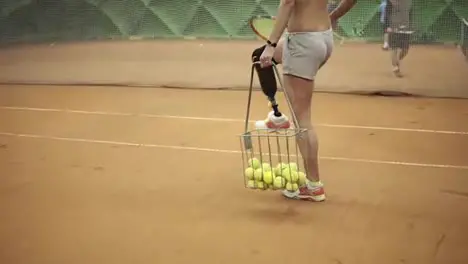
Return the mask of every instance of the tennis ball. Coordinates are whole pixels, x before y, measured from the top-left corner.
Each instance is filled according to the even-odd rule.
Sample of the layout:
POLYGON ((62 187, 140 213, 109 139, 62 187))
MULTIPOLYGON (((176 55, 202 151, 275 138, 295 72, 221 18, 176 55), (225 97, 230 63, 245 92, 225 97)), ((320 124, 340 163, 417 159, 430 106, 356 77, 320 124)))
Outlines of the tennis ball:
POLYGON ((254 189, 256 188, 255 181, 251 180, 250 179, 247 183, 247 188, 254 189))
POLYGON ((301 186, 305 185, 306 183, 306 174, 302 172, 298 172, 298 185, 301 186))
POLYGON ((277 176, 281 176, 281 169, 275 168, 273 170, 275 175, 277 176))
POLYGON ((284 164, 282 167, 281 171, 288 170, 292 171, 296 171, 296 172, 298 171, 298 167, 297 163, 296 163, 292 162, 294 163, 284 164))
POLYGON ((285 184, 286 184, 286 180, 284 178, 280 177, 275 177, 273 185, 276 189, 280 189, 284 188, 285 184))
POLYGON ((260 181, 255 181, 255 183, 254 183, 257 189, 266 189, 265 186, 266 188, 266 184, 263 183, 265 182, 260 181))
POLYGON ((289 182, 286 185, 286 190, 291 191, 295 191, 299 189, 297 188, 299 188, 297 183, 293 183, 289 182))
POLYGON ((263 174, 263 181, 267 184, 272 184, 273 182, 273 178, 274 176, 272 172, 270 171, 264 171, 263 174))
POLYGON ((250 167, 246 169, 244 173, 245 177, 250 180, 252 180, 254 177, 254 169, 250 167))
POLYGON ((282 171, 285 167, 286 169, 287 164, 283 163, 279 163, 275 168, 274 170, 275 174, 275 175, 280 176, 282 175, 282 171))
POLYGON ((259 168, 254 171, 254 175, 253 176, 256 181, 261 181, 263 178, 263 170, 260 168, 259 168))
POLYGON ((264 172, 267 171, 271 171, 272 168, 271 167, 269 163, 263 163, 262 166, 262 168, 264 172))
POLYGON ((261 164, 259 160, 256 158, 252 158, 248 160, 248 162, 249 166, 253 168, 254 169, 260 168, 261 164))
POLYGON ((298 164, 294 162, 292 162, 288 164, 288 167, 292 169, 290 170, 298 171, 298 164))
POLYGON ((284 169, 282 172, 282 177, 286 179, 286 181, 290 182, 295 183, 298 181, 299 176, 297 172, 289 169, 284 169))
POLYGON ((287 164, 282 162, 278 164, 277 164, 276 168, 280 170, 282 170, 287 167, 287 164))

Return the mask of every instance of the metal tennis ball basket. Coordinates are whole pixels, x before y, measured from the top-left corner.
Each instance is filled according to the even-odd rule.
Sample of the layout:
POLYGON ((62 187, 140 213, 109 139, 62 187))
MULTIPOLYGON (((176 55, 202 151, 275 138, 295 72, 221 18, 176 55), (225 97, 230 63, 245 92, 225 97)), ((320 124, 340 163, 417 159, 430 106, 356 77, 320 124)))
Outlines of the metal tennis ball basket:
MULTIPOLYGON (((295 191, 300 186, 305 183, 305 173, 303 160, 300 154, 297 142, 304 137, 308 130, 299 128, 297 119, 292 108, 291 102, 285 89, 282 90, 291 115, 293 127, 286 129, 269 129, 249 128, 249 121, 253 88, 253 82, 255 67, 255 62, 251 70, 247 109, 244 132, 240 136, 243 174, 245 187, 254 190, 282 190, 295 191)), ((281 88, 283 87, 280 75, 276 65, 272 65, 281 88)))

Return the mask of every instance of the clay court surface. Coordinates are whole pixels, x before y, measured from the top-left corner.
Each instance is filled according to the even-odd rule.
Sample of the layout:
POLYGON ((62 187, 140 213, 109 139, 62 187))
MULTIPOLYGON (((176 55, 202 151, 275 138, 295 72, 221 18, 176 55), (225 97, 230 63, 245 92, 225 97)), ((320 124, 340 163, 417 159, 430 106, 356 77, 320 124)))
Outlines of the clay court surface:
MULTIPOLYGON (((0 84, 23 83, 100 85, 104 84, 159 87, 193 88, 202 89, 245 89, 249 82, 248 78, 251 64, 250 57, 253 50, 263 43, 256 41, 211 41, 207 40, 173 41, 120 41, 73 43, 48 43, 41 45, 28 45, 0 49, 0 84)), ((390 52, 382 52, 380 44, 346 43, 342 45, 336 44, 333 52, 333 56, 321 71, 317 83, 317 91, 333 92, 372 93, 378 91, 390 91, 435 97, 468 98, 468 65, 461 51, 454 46, 433 46, 418 45, 412 46, 402 65, 402 71, 406 78, 395 78, 391 71, 390 52)))
MULTIPOLYGON (((316 263, 466 263, 468 207, 468 122, 468 104, 462 100, 377 98, 346 95, 318 94, 315 99, 314 115, 321 141, 322 172, 330 200, 320 204, 284 200, 276 191, 250 191, 243 187, 238 134, 242 132, 242 120, 245 110, 246 93, 242 91, 200 91, 134 88, 11 86, 0 88, 1 213, 1 263, 276 263, 305 262, 310 258, 316 263)), ((254 118, 262 118, 267 109, 261 94, 255 93, 254 118)))
MULTIPOLYGON (((468 101, 457 99, 395 98, 319 93, 314 97, 313 116, 320 139, 321 172, 329 200, 320 204, 286 200, 276 191, 250 191, 243 186, 239 135, 242 131, 247 97, 246 91, 234 91, 88 86, 37 86, 2 85, 0 91, 0 263, 23 264, 184 263, 253 263, 384 264, 417 263, 468 264, 468 115, 468 101)), ((255 91, 252 120, 263 118, 268 110, 263 95, 255 91)), ((30 60, 32 72, 39 70, 39 61, 30 60)), ((27 67, 23 60, 4 67, 27 67)), ((44 72, 51 71, 45 62, 44 72)))

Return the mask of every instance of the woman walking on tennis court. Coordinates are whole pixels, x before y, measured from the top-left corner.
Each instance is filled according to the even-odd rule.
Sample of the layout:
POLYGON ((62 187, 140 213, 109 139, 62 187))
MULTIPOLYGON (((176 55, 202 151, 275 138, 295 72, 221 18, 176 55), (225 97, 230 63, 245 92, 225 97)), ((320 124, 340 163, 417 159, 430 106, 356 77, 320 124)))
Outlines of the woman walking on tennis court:
POLYGON ((290 123, 287 117, 279 111, 275 98, 277 88, 272 63, 283 63, 283 71, 286 91, 290 98, 294 112, 300 127, 308 129, 307 136, 298 139, 298 145, 303 158, 308 181, 305 186, 300 186, 299 190, 294 192, 284 191, 283 195, 289 198, 313 201, 325 201, 325 195, 323 184, 320 179, 318 163, 318 143, 317 136, 311 123, 311 102, 315 84, 315 78, 318 71, 325 64, 332 54, 333 46, 333 32, 332 28, 339 18, 346 14, 355 4, 357 0, 344 0, 329 14, 327 0, 281 0, 279 7, 275 25, 267 43, 263 46, 253 51, 252 58, 253 62, 261 62, 256 68, 262 90, 271 102, 273 111, 269 113, 267 119, 256 123, 257 128, 290 128, 290 123), (287 27, 287 32, 284 39, 279 40, 287 27))

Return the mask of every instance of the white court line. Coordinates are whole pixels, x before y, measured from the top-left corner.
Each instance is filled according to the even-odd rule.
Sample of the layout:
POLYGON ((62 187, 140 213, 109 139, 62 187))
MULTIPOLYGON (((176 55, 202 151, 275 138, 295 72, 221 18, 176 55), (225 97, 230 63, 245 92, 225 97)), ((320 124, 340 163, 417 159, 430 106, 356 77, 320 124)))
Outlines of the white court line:
MULTIPOLYGON (((169 145, 151 144, 115 141, 98 140, 78 138, 48 136, 44 135, 28 134, 19 134, 4 132, 0 132, 0 136, 38 139, 71 142, 75 142, 96 144, 115 145, 135 147, 155 148, 162 149, 169 149, 187 151, 195 151, 208 152, 232 154, 241 154, 242 151, 195 147, 177 146, 169 145)), ((439 168, 468 170, 468 166, 449 165, 441 164, 432 164, 418 163, 394 161, 375 160, 367 159, 350 158, 342 157, 321 156, 319 159, 324 160, 343 161, 352 162, 367 163, 391 165, 408 166, 418 167, 439 168)))
MULTIPOLYGON (((111 112, 99 111, 88 111, 82 110, 62 109, 41 108, 19 107, 13 107, 1 106, 0 109, 7 110, 25 111, 48 112, 54 112, 71 113, 91 115, 123 116, 129 116, 153 118, 178 119, 206 121, 221 122, 246 122, 242 119, 220 118, 187 116, 169 115, 142 114, 134 113, 111 112)), ((354 129, 377 130, 389 131, 408 132, 430 133, 437 134, 468 135, 468 132, 462 131, 433 130, 391 127, 371 126, 348 125, 336 124, 319 123, 315 126, 333 128, 349 128, 354 129)), ((253 120, 248 122, 254 122, 253 120)))

